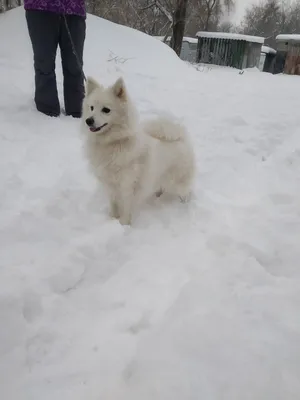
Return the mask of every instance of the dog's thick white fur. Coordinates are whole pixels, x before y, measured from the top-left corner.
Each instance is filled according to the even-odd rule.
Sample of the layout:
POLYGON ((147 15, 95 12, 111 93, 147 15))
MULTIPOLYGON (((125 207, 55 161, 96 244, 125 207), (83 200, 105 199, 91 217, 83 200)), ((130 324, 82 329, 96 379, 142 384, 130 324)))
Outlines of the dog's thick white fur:
POLYGON ((109 195, 111 216, 118 219, 122 225, 131 224, 132 217, 138 209, 142 202, 154 194, 158 196, 164 192, 179 196, 182 201, 187 201, 191 193, 195 169, 193 150, 183 126, 166 117, 160 117, 141 124, 138 120, 137 112, 128 95, 123 79, 119 78, 113 86, 105 88, 99 84, 92 78, 88 78, 86 86, 86 94, 83 105, 82 127, 86 137, 86 153, 93 171, 96 176, 105 186, 109 195))

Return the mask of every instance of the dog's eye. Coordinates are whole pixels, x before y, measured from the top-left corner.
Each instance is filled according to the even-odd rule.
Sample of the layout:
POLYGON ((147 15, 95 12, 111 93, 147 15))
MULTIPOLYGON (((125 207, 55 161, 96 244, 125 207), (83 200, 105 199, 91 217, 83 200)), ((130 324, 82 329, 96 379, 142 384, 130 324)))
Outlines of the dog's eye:
POLYGON ((102 112, 107 114, 110 113, 110 109, 106 107, 103 107, 102 110, 102 112))
POLYGON ((94 106, 92 106, 90 108, 92 112, 94 110, 94 106))

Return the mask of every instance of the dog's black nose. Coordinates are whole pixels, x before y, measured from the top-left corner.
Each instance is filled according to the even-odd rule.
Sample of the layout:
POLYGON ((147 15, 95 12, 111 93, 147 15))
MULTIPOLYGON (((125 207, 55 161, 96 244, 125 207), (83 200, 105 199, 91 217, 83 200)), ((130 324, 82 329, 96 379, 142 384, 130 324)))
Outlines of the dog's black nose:
POLYGON ((89 127, 90 126, 94 125, 94 118, 92 117, 90 117, 86 119, 86 123, 89 127))

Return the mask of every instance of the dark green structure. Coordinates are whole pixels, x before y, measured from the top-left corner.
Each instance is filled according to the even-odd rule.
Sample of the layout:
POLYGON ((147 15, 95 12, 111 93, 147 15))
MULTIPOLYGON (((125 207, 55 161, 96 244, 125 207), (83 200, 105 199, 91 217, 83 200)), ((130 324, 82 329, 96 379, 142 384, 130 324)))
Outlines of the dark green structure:
POLYGON ((259 67, 260 56, 262 44, 264 43, 264 38, 239 34, 216 32, 197 32, 198 41, 197 54, 196 59, 198 63, 205 63, 231 67, 239 69, 259 67))

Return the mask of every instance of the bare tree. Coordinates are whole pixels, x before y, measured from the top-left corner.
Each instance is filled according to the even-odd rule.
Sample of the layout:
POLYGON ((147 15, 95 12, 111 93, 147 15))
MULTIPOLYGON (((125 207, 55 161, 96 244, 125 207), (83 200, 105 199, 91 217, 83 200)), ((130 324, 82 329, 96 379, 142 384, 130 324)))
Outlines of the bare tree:
POLYGON ((300 32, 300 1, 296 2, 291 4, 293 5, 289 6, 285 6, 285 16, 286 18, 284 22, 285 28, 285 33, 291 33, 291 34, 300 32))
POLYGON ((299 32, 300 26, 300 6, 299 2, 290 5, 284 1, 274 0, 269 0, 257 5, 253 5, 247 9, 246 14, 242 22, 241 29, 242 33, 265 37, 267 43, 272 46, 276 45, 275 39, 278 34, 283 33, 288 33, 299 32))
POLYGON ((186 20, 186 16, 188 0, 177 0, 177 2, 175 10, 173 16, 173 31, 171 40, 170 45, 176 53, 178 55, 180 55, 184 33, 186 20))
POLYGON ((223 21, 218 25, 217 30, 221 32, 234 33, 238 33, 239 30, 237 26, 235 26, 232 22, 228 21, 223 21))
MULTIPOLYGON (((87 6, 88 12, 95 14, 121 24, 129 26, 147 33, 151 35, 166 36, 164 37, 173 36, 174 25, 178 26, 178 19, 181 20, 182 16, 178 18, 179 12, 175 13, 179 6, 179 0, 87 0, 87 6)), ((217 30, 221 22, 226 14, 233 10, 235 5, 235 0, 188 0, 183 2, 185 10, 185 22, 184 34, 194 36, 198 30, 217 30)))
POLYGON ((21 0, 0 0, 0 13, 3 12, 7 11, 23 4, 23 1, 21 0))
POLYGON ((235 0, 190 0, 187 16, 186 29, 186 34, 194 36, 198 30, 211 31, 220 30, 219 26, 222 22, 227 13, 228 14, 234 9, 235 5, 235 0))
MULTIPOLYGON (((217 0, 204 0, 205 9, 206 9, 205 21, 204 30, 207 31, 209 30, 209 24, 212 18, 212 16, 214 12, 219 5, 217 0)), ((218 14, 218 11, 217 13, 214 14, 218 14)))

